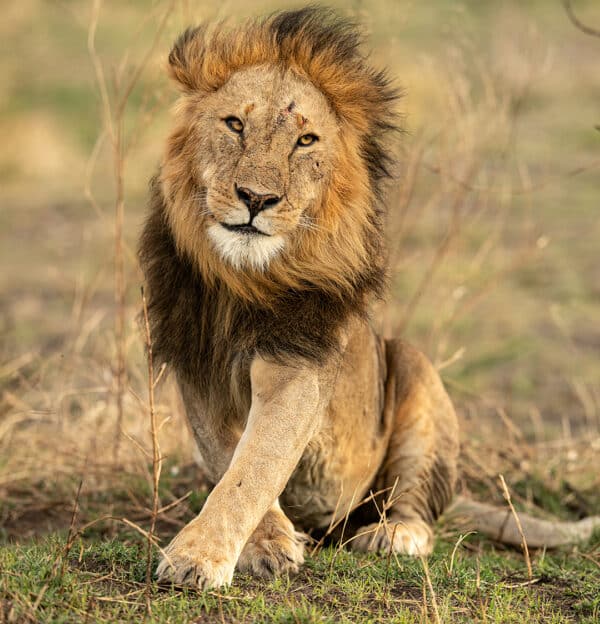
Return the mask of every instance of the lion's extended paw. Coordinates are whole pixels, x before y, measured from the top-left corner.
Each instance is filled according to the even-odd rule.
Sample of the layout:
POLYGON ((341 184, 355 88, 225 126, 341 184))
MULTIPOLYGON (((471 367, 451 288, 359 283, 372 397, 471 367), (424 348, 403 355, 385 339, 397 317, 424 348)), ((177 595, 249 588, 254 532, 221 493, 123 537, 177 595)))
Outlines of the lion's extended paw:
POLYGON ((408 519, 404 521, 389 521, 385 525, 376 523, 360 528, 351 543, 352 550, 362 552, 388 551, 393 540, 393 551, 398 554, 402 554, 414 556, 428 555, 432 552, 434 540, 431 527, 421 520, 415 519, 408 519))
POLYGON ((246 544, 238 561, 237 567, 242 572, 263 578, 269 578, 285 574, 296 574, 304 561, 304 545, 307 540, 307 536, 294 530, 292 523, 280 512, 271 511, 267 514, 246 544))
POLYGON ((156 573, 159 583, 173 583, 177 585, 189 585, 201 590, 220 587, 231 583, 235 565, 223 558, 208 555, 203 549, 190 544, 190 540, 180 534, 171 543, 165 551, 166 555, 159 563, 156 573))

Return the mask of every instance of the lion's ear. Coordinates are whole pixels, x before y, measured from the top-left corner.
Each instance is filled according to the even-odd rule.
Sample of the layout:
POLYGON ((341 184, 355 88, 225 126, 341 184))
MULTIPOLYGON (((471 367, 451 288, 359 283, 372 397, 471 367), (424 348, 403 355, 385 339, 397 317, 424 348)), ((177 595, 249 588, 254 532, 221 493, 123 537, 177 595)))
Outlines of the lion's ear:
POLYGON ((205 48, 205 28, 201 27, 189 28, 177 39, 168 57, 169 69, 169 74, 178 84, 184 91, 189 92, 194 91, 200 88, 200 69, 202 65, 205 48))

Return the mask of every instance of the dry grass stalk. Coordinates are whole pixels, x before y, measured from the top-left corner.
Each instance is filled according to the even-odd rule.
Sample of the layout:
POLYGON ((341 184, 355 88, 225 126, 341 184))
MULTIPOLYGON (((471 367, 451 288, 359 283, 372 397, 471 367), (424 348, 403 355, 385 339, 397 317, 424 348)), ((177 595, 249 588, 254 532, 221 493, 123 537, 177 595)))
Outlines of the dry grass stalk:
POLYGON ((460 535, 453 548, 451 555, 450 563, 448 567, 448 577, 451 577, 453 573, 454 563, 455 559, 458 549, 464 540, 470 535, 475 534, 475 531, 470 531, 466 533, 461 535, 460 535))
MULTIPOLYGON (((340 517, 336 520, 339 503, 342 493, 338 499, 336 506, 335 511, 329 526, 322 538, 316 543, 311 552, 311 556, 314 556, 323 545, 325 541, 335 530, 343 522, 345 527, 348 521, 349 517, 355 510, 373 500, 382 494, 392 489, 388 487, 379 490, 375 492, 371 492, 358 503, 354 504, 354 496, 352 497, 350 505, 345 514, 340 517)), ((346 543, 350 542, 354 538, 350 538, 346 543)), ((343 535, 344 531, 342 531, 342 539, 343 535)))
MULTIPOLYGON (((354 502, 356 495, 356 489, 353 495, 348 508, 345 514, 335 522, 333 518, 325 534, 312 550, 311 555, 314 555, 317 550, 326 538, 339 524, 343 522, 341 533, 333 556, 330 565, 330 574, 332 574, 334 565, 338 554, 349 544, 361 536, 372 533, 372 537, 371 546, 379 530, 383 527, 389 536, 389 525, 387 517, 387 511, 402 495, 393 496, 398 482, 397 478, 393 486, 372 492, 355 505, 354 502), (370 502, 373 504, 379 517, 378 523, 376 527, 367 531, 361 531, 344 540, 346 528, 351 515, 356 509, 370 502), (387 500, 383 504, 381 510, 377 502, 377 497, 389 491, 387 500)), ((393 553, 398 564, 398 559, 393 547, 396 530, 398 525, 396 524, 392 531, 392 536, 387 555, 386 574, 385 586, 387 586, 389 567, 389 561, 393 553)), ((339 499, 336 505, 336 510, 339 505, 339 499)))
POLYGON ((532 581, 533 575, 531 560, 527 543, 519 517, 513 505, 510 493, 509 491, 503 475, 501 473, 499 477, 503 491, 503 494, 513 516, 522 540, 522 547, 527 568, 529 581, 532 581))
POLYGON ((386 558, 386 568, 384 585, 387 592, 388 584, 388 579, 391 557, 393 551, 393 547, 395 539, 396 531, 398 527, 397 522, 394 526, 387 553, 386 558))
POLYGON ((563 0, 563 4, 565 8, 567 14, 570 20, 576 28, 588 35, 596 37, 600 37, 600 30, 598 30, 588 26, 579 20, 579 19, 575 14, 573 10, 571 0, 563 0))
MULTIPOLYGON (((426 558, 420 555, 420 559, 423 569, 428 590, 430 595, 431 603, 431 607, 433 611, 434 617, 436 624, 441 624, 441 620, 438 606, 437 599, 433 586, 426 558)), ((426 597, 427 593, 424 588, 424 599, 426 602, 426 597)), ((427 613, 427 601, 424 606, 427 613)))
POLYGON ((216 592, 218 605, 218 610, 220 619, 222 624, 225 624, 225 621, 223 607, 222 596, 221 592, 217 590, 216 592))
POLYGON ((97 83, 101 98, 105 128, 110 140, 112 149, 115 185, 114 226, 114 295, 116 307, 115 326, 116 354, 116 364, 114 375, 116 385, 115 394, 117 417, 113 449, 113 460, 117 460, 119 452, 120 434, 123 417, 123 398, 125 387, 125 284, 123 250, 124 190, 124 174, 125 162, 123 156, 123 138, 124 122, 122 105, 114 111, 110 99, 103 66, 95 46, 95 38, 102 0, 94 0, 88 35, 88 49, 94 68, 97 83))
POLYGON ((162 464, 156 419, 155 400, 154 394, 155 384, 151 330, 148 317, 147 301, 142 287, 142 297, 148 372, 148 407, 152 440, 152 461, 153 489, 152 512, 150 529, 148 533, 147 548, 146 593, 146 603, 147 613, 151 615, 151 592, 153 540, 157 516, 159 512, 159 486, 162 464))
MULTIPOLYGON (((111 99, 102 62, 96 48, 96 36, 102 0, 94 0, 88 31, 88 51, 93 65, 97 86, 101 98, 104 127, 94 149, 90 163, 91 168, 95 162, 105 134, 107 135, 112 149, 113 175, 115 186, 114 211, 114 297, 116 309, 115 324, 116 360, 114 371, 116 414, 117 412, 113 450, 113 460, 117 463, 119 455, 120 437, 123 421, 124 399, 127 378, 125 337, 126 289, 124 252, 125 246, 123 234, 125 207, 125 189, 124 184, 126 159, 129 149, 125 134, 125 113, 131 95, 158 44, 161 35, 174 5, 174 1, 169 3, 158 25, 151 43, 141 61, 134 67, 132 76, 125 84, 121 84, 120 77, 127 65, 128 51, 124 53, 118 66, 114 102, 111 99)), ((93 199, 88 180, 86 184, 86 194, 98 211, 97 204, 93 199)))

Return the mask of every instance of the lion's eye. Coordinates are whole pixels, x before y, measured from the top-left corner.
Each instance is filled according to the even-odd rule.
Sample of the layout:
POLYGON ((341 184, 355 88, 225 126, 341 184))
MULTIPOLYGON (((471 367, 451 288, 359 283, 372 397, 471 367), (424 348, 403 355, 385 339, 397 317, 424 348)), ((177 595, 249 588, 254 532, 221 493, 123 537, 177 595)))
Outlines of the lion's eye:
POLYGON ((300 136, 298 140, 297 141, 297 145, 302 146, 308 146, 312 144, 317 141, 318 141, 318 137, 316 135, 312 134, 306 134, 301 136, 300 136))
POLYGON ((244 126, 242 121, 236 117, 230 116, 224 120, 226 124, 233 132, 240 133, 243 131, 244 126))

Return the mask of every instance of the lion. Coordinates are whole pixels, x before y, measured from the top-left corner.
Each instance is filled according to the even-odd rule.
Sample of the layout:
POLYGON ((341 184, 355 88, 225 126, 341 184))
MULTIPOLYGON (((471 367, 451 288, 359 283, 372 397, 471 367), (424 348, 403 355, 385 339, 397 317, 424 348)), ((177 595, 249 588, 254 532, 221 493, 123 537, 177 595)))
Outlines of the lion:
POLYGON ((169 72, 182 92, 160 170, 151 183, 151 209, 140 240, 140 259, 146 280, 154 357, 172 367, 207 477, 214 486, 200 514, 179 532, 166 549, 157 570, 158 580, 207 588, 231 584, 235 569, 262 577, 297 572, 304 561, 305 531, 326 530, 344 518, 350 546, 357 551, 388 551, 411 556, 427 556, 434 546, 434 523, 454 497, 460 436, 455 411, 436 370, 423 354, 401 339, 384 340, 371 326, 368 308, 385 291, 386 271, 384 184, 390 176, 390 137, 396 127, 395 107, 399 94, 384 72, 372 68, 362 51, 356 26, 322 8, 282 12, 236 27, 190 28, 177 41, 169 56, 169 72))

